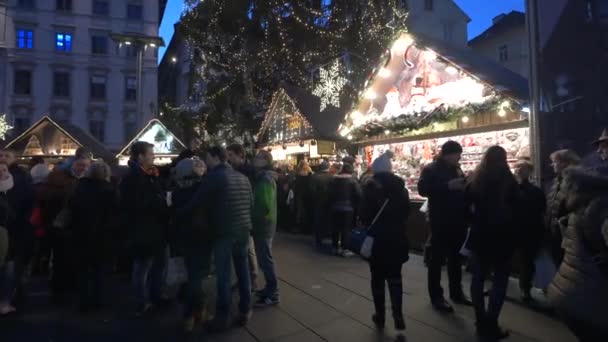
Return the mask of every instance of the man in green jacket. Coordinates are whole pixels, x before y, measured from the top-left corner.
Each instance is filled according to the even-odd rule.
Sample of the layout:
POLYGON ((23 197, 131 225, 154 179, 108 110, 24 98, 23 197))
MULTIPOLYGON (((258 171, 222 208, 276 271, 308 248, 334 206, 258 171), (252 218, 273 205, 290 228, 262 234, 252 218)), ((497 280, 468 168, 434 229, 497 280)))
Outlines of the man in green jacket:
POLYGON ((254 193, 253 220, 253 236, 258 262, 266 281, 266 285, 263 290, 258 293, 259 298, 255 305, 258 307, 264 307, 279 304, 279 295, 274 262, 272 254, 272 242, 276 231, 277 215, 277 197, 276 182, 277 174, 272 171, 272 155, 267 151, 263 150, 259 152, 254 161, 254 165, 257 171, 255 180, 254 193))

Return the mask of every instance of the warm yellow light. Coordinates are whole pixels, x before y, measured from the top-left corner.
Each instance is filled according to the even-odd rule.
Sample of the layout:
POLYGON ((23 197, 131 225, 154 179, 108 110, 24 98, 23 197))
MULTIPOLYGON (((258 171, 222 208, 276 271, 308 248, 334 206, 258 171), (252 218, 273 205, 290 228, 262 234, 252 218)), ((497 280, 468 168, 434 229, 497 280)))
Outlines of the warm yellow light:
POLYGON ((455 75, 459 72, 458 71, 455 67, 451 66, 447 66, 445 70, 448 74, 455 75))
POLYGON ((464 124, 465 122, 465 124, 469 122, 469 117, 467 116, 463 116, 465 117, 461 117, 463 118, 461 119, 464 124))
POLYGON ((510 107, 510 103, 507 99, 506 101, 502 102, 500 106, 502 108, 506 107, 510 107))
POLYGON ((352 135, 348 135, 347 139, 350 140, 354 139, 353 138, 353 136, 352 135))
POLYGON ((350 127, 344 127, 340 130, 340 134, 342 137, 346 137, 351 131, 350 127))
POLYGON ((148 45, 152 46, 150 47, 156 47, 156 44, 152 43, 148 45))
POLYGON ((385 130, 384 134, 385 132, 385 135, 389 135, 390 134, 390 130, 385 130))
POLYGON ((176 57, 172 57, 171 60, 174 64, 175 63, 177 62, 177 58, 176 57))
POLYGON ((505 112, 504 108, 502 108, 498 111, 498 115, 501 117, 507 116, 506 115, 506 110, 505 112))
POLYGON ((372 100, 376 99, 377 95, 375 91, 372 89, 368 89, 370 90, 366 91, 365 96, 366 99, 372 100))
POLYGON ((126 45, 130 45, 133 44, 129 41, 126 41, 125 43, 126 45))
POLYGON ((404 35, 396 41, 393 45, 391 51, 396 54, 403 53, 404 53, 407 48, 413 43, 413 39, 408 35, 404 35))
POLYGON ((437 54, 433 51, 431 50, 426 50, 425 52, 425 56, 426 56, 428 60, 432 61, 436 59, 437 58, 437 54))
POLYGON ((387 78, 391 76, 391 74, 392 74, 390 70, 386 68, 381 68, 378 73, 378 76, 383 78, 387 78))

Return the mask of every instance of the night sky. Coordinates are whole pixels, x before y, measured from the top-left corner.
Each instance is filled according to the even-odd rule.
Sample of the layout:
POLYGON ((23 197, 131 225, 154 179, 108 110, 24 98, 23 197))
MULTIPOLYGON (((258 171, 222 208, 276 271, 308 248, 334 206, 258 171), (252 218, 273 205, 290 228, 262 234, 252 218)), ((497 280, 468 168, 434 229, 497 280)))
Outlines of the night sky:
MULTIPOLYGON (((454 0, 469 16, 472 20, 469 24, 468 28, 469 38, 473 38, 491 25, 492 18, 501 13, 506 13, 513 10, 524 11, 525 0, 494 0, 490 1, 474 0, 454 0)), ((169 0, 160 30, 160 34, 164 39, 167 46, 170 42, 173 31, 173 25, 179 18, 182 8, 183 0, 169 0)), ((165 49, 161 47, 159 55, 159 63, 162 58, 165 49)))

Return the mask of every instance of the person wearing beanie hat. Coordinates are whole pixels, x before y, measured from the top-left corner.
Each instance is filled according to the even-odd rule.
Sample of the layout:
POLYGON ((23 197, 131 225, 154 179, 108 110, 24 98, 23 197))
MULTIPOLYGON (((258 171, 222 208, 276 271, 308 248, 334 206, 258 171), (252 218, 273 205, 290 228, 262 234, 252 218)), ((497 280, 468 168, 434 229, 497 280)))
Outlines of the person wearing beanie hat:
POLYGON ((467 209, 464 190, 465 184, 464 174, 461 169, 459 163, 463 149, 461 145, 453 141, 448 141, 442 147, 438 158, 423 169, 418 184, 418 190, 421 195, 428 198, 429 204, 429 218, 431 229, 430 247, 428 273, 428 289, 432 305, 437 311, 452 313, 455 309, 445 300, 441 283, 441 270, 447 259, 450 297, 454 303, 469 306, 473 303, 466 297, 462 288, 462 261, 460 250, 466 238, 467 230, 467 222, 466 217, 467 209))
POLYGON ((376 174, 384 172, 392 173, 392 159, 394 155, 391 151, 387 151, 384 153, 379 157, 374 160, 371 167, 374 173, 376 174))
POLYGON ((329 230, 330 213, 328 209, 329 186, 334 176, 330 172, 330 163, 324 160, 319 166, 318 172, 313 175, 310 182, 310 195, 313 200, 313 219, 315 238, 315 246, 320 249, 323 247, 323 240, 329 230))
POLYGON ((342 166, 340 173, 333 178, 329 186, 329 191, 328 206, 331 210, 332 238, 334 253, 346 257, 353 255, 346 247, 347 242, 346 239, 355 222, 356 212, 359 206, 362 196, 362 191, 358 182, 353 176, 354 170, 353 165, 347 163, 342 166))

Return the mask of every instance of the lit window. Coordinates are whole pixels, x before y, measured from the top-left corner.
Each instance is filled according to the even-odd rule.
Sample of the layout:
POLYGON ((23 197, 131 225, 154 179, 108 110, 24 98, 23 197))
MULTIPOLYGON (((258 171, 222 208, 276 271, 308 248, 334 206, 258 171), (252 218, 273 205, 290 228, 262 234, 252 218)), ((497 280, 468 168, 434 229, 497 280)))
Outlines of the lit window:
POLYGON ((137 95, 137 82, 136 77, 127 77, 126 80, 126 88, 125 99, 129 101, 137 100, 136 99, 137 95))
POLYGON ((499 53, 499 60, 500 62, 504 62, 508 61, 508 49, 507 45, 503 45, 499 47, 498 55, 499 53))
POLYGON ((142 20, 143 16, 143 6, 140 4, 128 4, 127 7, 127 18, 131 20, 142 20))
POLYGON ((33 47, 33 31, 28 29, 19 29, 17 32, 17 47, 21 49, 32 49, 33 47))
POLYGON ((56 36, 56 50, 58 51, 67 52, 71 52, 72 50, 72 34, 66 33, 57 33, 56 36))

